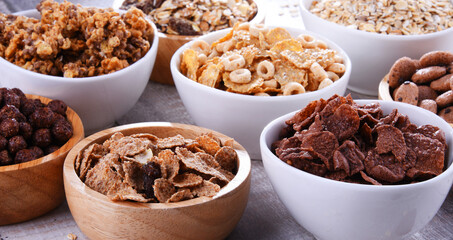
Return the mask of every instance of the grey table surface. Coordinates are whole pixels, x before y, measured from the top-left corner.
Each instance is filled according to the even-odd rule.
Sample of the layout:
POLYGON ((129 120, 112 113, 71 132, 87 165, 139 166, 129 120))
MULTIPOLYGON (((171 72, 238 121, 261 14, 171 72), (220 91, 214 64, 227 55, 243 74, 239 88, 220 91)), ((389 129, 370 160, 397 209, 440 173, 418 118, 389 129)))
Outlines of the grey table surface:
MULTIPOLYGON (((227 239, 315 239, 313 235, 297 223, 277 197, 265 172, 261 161, 256 159, 252 161, 252 175, 251 190, 247 207, 239 223, 227 239)), ((193 120, 187 112, 174 86, 164 85, 150 81, 136 105, 123 117, 117 121, 118 125, 138 122, 153 121, 163 121, 194 124, 193 120)), ((26 222, 12 225, 0 226, 0 240, 21 239, 66 239, 69 233, 73 233, 80 239, 88 239, 77 226, 69 210, 68 206, 65 201, 56 209, 43 216, 26 222)), ((409 237, 405 240, 440 239, 453 239, 453 190, 451 190, 440 210, 428 225, 420 231, 409 237)), ((9 13, 33 8, 40 1, 36 0, 0 0, 0 12, 9 13)), ((111 5, 113 1, 91 0, 79 0, 78 3, 104 7, 111 5)), ((354 98, 374 98, 351 92, 354 98)), ((276 17, 274 13, 272 20, 276 17)))

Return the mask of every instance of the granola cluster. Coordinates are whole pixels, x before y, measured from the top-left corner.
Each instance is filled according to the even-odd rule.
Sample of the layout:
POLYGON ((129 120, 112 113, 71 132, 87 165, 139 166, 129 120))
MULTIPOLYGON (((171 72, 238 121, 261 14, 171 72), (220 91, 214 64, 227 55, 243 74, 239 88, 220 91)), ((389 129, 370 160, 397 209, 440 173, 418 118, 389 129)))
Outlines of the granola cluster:
POLYGON ((248 22, 257 14, 257 6, 253 1, 241 0, 160 0, 156 1, 146 0, 124 0, 122 7, 124 9, 128 9, 133 6, 137 7, 150 16, 160 31, 164 33, 175 35, 201 35, 210 32, 232 27, 238 22, 248 22))
POLYGON ((121 15, 111 9, 86 8, 66 1, 60 4, 52 0, 44 0, 36 7, 41 16, 40 20, 23 16, 17 16, 0 14, 0 57, 28 70, 48 75, 61 76, 72 78, 77 77, 89 77, 111 73, 126 67, 142 58, 151 47, 154 32, 152 26, 145 18, 145 14, 137 8, 133 8, 121 15))
POLYGON ((453 27, 453 6, 450 0, 441 0, 437 1, 427 0, 418 1, 414 0, 372 0, 374 1, 358 0, 348 1, 342 0, 338 1, 334 0, 321 0, 317 1, 313 1, 309 10, 314 14, 326 20, 346 26, 350 28, 376 33, 394 35, 416 35, 437 32, 453 27))

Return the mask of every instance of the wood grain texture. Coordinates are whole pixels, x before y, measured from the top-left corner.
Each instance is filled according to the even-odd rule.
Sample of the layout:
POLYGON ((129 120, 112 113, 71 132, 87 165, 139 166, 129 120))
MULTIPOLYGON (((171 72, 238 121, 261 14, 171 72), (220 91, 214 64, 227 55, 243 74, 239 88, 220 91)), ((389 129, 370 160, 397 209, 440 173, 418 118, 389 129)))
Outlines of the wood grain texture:
POLYGON ((169 35, 169 34, 158 33, 159 35, 159 43, 158 50, 155 63, 150 79, 153 81, 161 83, 166 84, 174 85, 173 79, 171 73, 170 66, 170 62, 173 55, 181 46, 188 42, 192 40, 196 37, 190 36, 169 35))
MULTIPOLYGON (((67 154, 72 147, 84 137, 84 131, 82 123, 79 117, 72 109, 68 108, 67 113, 67 117, 73 126, 74 132, 70 140, 58 150, 50 154, 38 159, 29 162, 0 167, 0 225, 16 223, 31 219, 41 215, 57 207, 64 199, 64 195, 62 169, 64 160, 67 154)), ((33 95, 27 95, 28 98, 38 98, 44 103, 49 103, 51 99, 33 95)))
POLYGON ((90 136, 83 140, 72 149, 67 156, 64 166, 64 181, 67 201, 72 214, 79 227, 86 236, 91 239, 223 239, 231 232, 239 221, 247 204, 250 188, 251 161, 246 151, 242 146, 235 142, 234 147, 239 157, 239 169, 234 179, 228 184, 212 199, 204 197, 175 203, 140 203, 127 201, 117 202, 111 201, 104 195, 93 190, 85 185, 75 173, 74 164, 77 155, 93 143, 102 143, 114 133, 120 131, 125 135, 130 135, 136 133, 151 133, 159 137, 167 137, 179 134, 186 138, 193 139, 203 133, 211 132, 223 141, 230 138, 210 130, 190 125, 160 122, 149 122, 121 126, 105 130, 90 136))

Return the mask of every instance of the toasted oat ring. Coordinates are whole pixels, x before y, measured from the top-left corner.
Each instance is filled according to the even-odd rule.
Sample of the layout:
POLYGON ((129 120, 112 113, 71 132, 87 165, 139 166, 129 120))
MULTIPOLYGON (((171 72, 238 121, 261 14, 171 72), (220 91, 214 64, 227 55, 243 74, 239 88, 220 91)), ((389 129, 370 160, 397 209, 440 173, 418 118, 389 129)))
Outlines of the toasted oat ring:
POLYGON ((239 54, 235 53, 223 58, 222 59, 222 64, 223 64, 226 71, 233 71, 241 68, 245 66, 245 60, 243 56, 239 54))
POLYGON ((321 81, 318 87, 318 90, 322 89, 334 83, 333 82, 331 79, 327 78, 325 78, 325 79, 321 81))
POLYGON ((250 24, 249 29, 250 35, 255 37, 258 38, 260 32, 266 33, 268 30, 268 28, 263 24, 250 24))
POLYGON ((232 71, 229 76, 232 82, 240 84, 245 84, 250 82, 251 80, 251 72, 247 69, 237 69, 233 71, 232 71))
POLYGON ((305 89, 300 83, 294 82, 289 82, 283 86, 283 95, 287 96, 288 95, 293 95, 298 94, 305 93, 305 89))
POLYGON ((305 34, 301 34, 295 39, 302 43, 302 46, 305 48, 313 48, 317 46, 316 40, 313 36, 305 34))
POLYGON ((271 78, 273 77, 275 73, 275 69, 274 64, 267 60, 263 60, 265 61, 261 61, 258 65, 256 71, 258 75, 259 76, 266 80, 271 78))
POLYGON ((206 55, 208 55, 210 51, 210 45, 206 42, 203 40, 195 40, 193 44, 189 47, 197 52, 202 53, 206 55))

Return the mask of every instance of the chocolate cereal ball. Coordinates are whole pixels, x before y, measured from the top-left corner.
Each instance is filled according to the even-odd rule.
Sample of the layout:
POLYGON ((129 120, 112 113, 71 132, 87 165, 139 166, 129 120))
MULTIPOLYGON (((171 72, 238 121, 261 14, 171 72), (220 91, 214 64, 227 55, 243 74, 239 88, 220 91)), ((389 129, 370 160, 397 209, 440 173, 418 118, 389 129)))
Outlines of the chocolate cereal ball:
POLYGON ((21 104, 20 96, 16 95, 14 92, 8 91, 4 94, 3 98, 4 104, 7 105, 13 105, 18 108, 20 108, 21 104))
POLYGON ((22 163, 30 161, 36 159, 34 153, 29 149, 22 149, 17 152, 14 159, 14 163, 19 164, 17 163, 22 163))
POLYGON ((40 147, 34 146, 33 146, 29 148, 33 153, 35 156, 35 158, 39 158, 44 156, 44 152, 43 151, 40 147))
POLYGON ((8 140, 4 137, 0 135, 0 151, 3 150, 7 149, 8 145, 8 140))
POLYGON ((53 127, 51 129, 52 136, 59 142, 62 143, 64 143, 69 140, 72 136, 73 130, 71 124, 65 119, 64 119, 54 123, 53 127))
POLYGON ((21 106, 27 99, 27 98, 25 94, 18 88, 14 88, 9 91, 17 95, 18 97, 19 95, 21 106))
POLYGON ((11 138, 10 137, 8 145, 8 149, 11 155, 14 155, 20 150, 27 148, 27 143, 23 137, 21 136, 15 136, 11 138))
POLYGON ((37 109, 40 107, 41 107, 41 101, 40 103, 39 99, 28 99, 24 101, 24 102, 21 106, 21 111, 24 115, 28 117, 30 115, 37 109), (38 100, 38 102, 36 101, 34 100, 38 100))
POLYGON ((19 125, 19 134, 23 136, 25 138, 23 139, 29 140, 31 137, 33 133, 33 129, 31 125, 27 122, 20 122, 19 125))
POLYGON ((52 110, 48 107, 42 107, 44 108, 39 108, 32 113, 29 117, 30 122, 33 127, 36 128, 50 128, 52 125, 54 121, 54 114, 52 110))
POLYGON ((3 150, 1 151, 0 152, 0 166, 4 165, 8 165, 13 163, 13 160, 9 154, 7 150, 3 150))
POLYGON ((60 100, 51 100, 53 101, 49 102, 47 106, 55 113, 61 114, 62 116, 66 116, 67 105, 62 101, 60 100))
POLYGON ((42 128, 35 131, 32 136, 32 140, 33 144, 39 147, 44 148, 48 146, 52 143, 52 139, 50 130, 46 128, 42 128))
POLYGON ((15 118, 18 122, 26 121, 26 119, 24 115, 20 112, 18 108, 13 105, 4 105, 0 110, 0 122, 7 118, 15 118))
POLYGON ((18 121, 16 119, 12 118, 8 118, 1 121, 0 126, 0 133, 3 137, 8 138, 15 136, 19 133, 20 125, 18 121))

